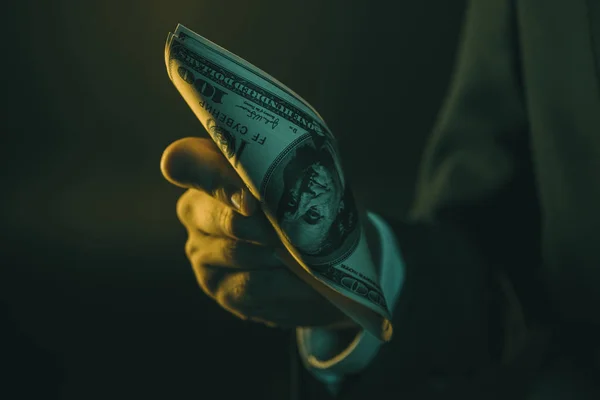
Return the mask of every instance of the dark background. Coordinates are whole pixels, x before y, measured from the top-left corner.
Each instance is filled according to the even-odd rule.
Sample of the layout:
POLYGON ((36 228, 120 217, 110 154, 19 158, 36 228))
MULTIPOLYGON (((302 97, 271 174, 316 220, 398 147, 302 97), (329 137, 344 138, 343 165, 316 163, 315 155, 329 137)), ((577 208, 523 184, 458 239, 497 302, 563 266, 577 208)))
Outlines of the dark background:
POLYGON ((183 252, 185 233, 175 217, 175 203, 182 190, 169 185, 160 175, 159 162, 163 149, 177 138, 206 134, 167 77, 163 55, 166 34, 180 22, 253 63, 287 84, 315 106, 340 140, 346 170, 358 195, 371 210, 400 217, 409 206, 421 150, 435 119, 449 81, 464 5, 463 1, 316 0, 300 1, 189 0, 157 1, 8 0, 3 3, 2 128, 0 138, 2 181, 0 202, 0 359, 1 398, 120 399, 182 399, 219 393, 219 398, 285 398, 287 390, 290 333, 236 320, 212 302, 198 288, 183 252))

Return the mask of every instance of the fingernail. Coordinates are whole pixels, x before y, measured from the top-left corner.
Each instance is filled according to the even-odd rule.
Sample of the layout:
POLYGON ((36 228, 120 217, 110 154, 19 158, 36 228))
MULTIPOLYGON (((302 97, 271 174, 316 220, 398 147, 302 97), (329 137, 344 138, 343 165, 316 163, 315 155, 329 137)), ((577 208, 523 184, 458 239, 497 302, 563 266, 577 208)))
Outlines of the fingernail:
POLYGON ((242 211, 241 202, 242 204, 242 198, 241 191, 237 191, 231 196, 230 200, 233 205, 237 210, 242 211))
POLYGON ((253 214, 256 209, 257 204, 257 200, 254 197, 247 189, 243 189, 242 194, 242 203, 246 214, 249 215, 253 214))
POLYGON ((255 211, 256 207, 256 200, 248 190, 245 188, 235 192, 231 197, 231 202, 238 211, 247 216, 249 216, 255 211))

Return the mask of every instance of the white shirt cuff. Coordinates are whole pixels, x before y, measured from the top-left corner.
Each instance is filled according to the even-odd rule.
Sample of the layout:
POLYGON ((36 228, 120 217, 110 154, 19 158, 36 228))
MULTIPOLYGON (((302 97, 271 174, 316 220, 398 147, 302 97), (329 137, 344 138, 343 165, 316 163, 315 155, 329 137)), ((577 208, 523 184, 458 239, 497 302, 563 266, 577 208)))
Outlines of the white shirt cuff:
MULTIPOLYGON (((297 339, 300 355, 305 367, 318 379, 329 386, 334 393, 345 375, 356 373, 365 368, 376 355, 381 346, 381 342, 374 336, 365 331, 361 331, 349 346, 339 354, 326 359, 321 355, 330 354, 338 339, 336 331, 319 328, 297 328, 297 339)), ((381 264, 379 268, 380 283, 384 296, 392 314, 404 281, 404 263, 394 233, 385 221, 374 213, 368 211, 367 215, 369 220, 374 226, 379 235, 381 248, 381 264)))

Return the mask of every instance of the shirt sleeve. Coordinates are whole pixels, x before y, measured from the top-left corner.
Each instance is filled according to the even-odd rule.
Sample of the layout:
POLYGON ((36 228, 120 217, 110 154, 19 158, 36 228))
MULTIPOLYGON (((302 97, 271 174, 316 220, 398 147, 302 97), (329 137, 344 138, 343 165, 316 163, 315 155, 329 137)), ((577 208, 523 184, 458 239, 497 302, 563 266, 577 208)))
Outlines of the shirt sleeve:
MULTIPOLYGON (((331 356, 331 348, 336 348, 339 338, 335 331, 321 328, 297 328, 297 339, 300 356, 305 367, 320 381, 327 385, 330 391, 335 394, 345 375, 356 373, 365 368, 376 355, 382 343, 377 338, 365 331, 361 331, 349 345, 341 353, 331 356)), ((392 314, 404 281, 404 266, 400 250, 393 232, 386 222, 376 213, 368 212, 368 220, 376 229, 381 247, 381 263, 378 267, 380 272, 380 284, 386 301, 390 306, 392 314)))

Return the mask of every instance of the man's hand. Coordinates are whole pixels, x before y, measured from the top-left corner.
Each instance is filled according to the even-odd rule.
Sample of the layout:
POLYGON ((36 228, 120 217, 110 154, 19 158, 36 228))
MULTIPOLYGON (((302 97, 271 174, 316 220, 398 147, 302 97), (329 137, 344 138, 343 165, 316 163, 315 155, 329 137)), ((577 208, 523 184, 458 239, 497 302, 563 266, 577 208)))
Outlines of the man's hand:
POLYGON ((177 206, 177 215, 189 234, 185 249, 200 286, 206 294, 217 301, 221 306, 240 318, 263 322, 272 326, 290 327, 303 326, 339 327, 355 325, 346 316, 315 291, 290 272, 274 255, 274 250, 283 246, 269 222, 259 207, 258 201, 251 195, 238 175, 210 139, 186 138, 172 143, 164 152, 161 162, 161 169, 165 178, 173 184, 189 189, 180 197, 177 206))

